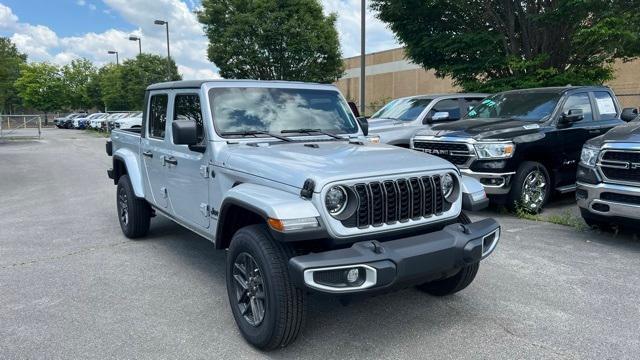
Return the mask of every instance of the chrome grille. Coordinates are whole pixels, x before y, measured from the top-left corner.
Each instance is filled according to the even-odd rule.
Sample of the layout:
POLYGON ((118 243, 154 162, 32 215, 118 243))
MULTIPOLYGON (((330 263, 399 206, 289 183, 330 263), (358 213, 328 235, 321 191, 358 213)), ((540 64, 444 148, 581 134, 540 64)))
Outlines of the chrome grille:
POLYGON ((621 182, 630 182, 635 183, 640 182, 640 152, 620 150, 605 150, 602 154, 598 166, 606 180, 621 182))
POLYGON ((449 142, 429 141, 419 140, 415 139, 413 144, 413 148, 418 151, 421 151, 436 156, 440 157, 456 165, 460 166, 467 165, 475 155, 474 151, 466 144, 462 143, 449 142))
POLYGON ((446 205, 442 193, 440 176, 426 176, 424 177, 413 177, 405 179, 389 180, 382 182, 359 183, 351 187, 358 199, 358 208, 352 216, 341 223, 346 227, 354 227, 365 228, 371 226, 378 226, 419 219, 442 214, 445 210, 446 205))

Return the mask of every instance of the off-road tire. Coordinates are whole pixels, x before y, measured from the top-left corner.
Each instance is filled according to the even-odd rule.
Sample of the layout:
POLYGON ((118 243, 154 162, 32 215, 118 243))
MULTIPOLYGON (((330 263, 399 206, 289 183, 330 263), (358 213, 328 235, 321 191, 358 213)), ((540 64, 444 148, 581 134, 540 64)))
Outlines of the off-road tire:
POLYGON ((122 175, 118 181, 116 196, 117 209, 119 222, 123 233, 127 237, 133 239, 145 236, 149 231, 151 215, 152 211, 147 201, 136 197, 128 175, 122 175), (123 203, 126 203, 127 218, 125 222, 123 215, 123 203))
MULTIPOLYGON (((479 262, 474 264, 463 267, 454 275, 444 279, 433 281, 423 284, 417 286, 418 289, 434 296, 445 296, 453 294, 462 290, 469 286, 474 280, 479 268, 479 262)), ((461 224, 470 224, 471 222, 470 218, 462 212, 458 218, 458 222, 461 224)))
POLYGON ((549 199, 552 192, 551 189, 551 179, 548 171, 545 166, 537 162, 529 161, 524 161, 518 168, 511 182, 511 189, 508 195, 507 206, 512 212, 520 209, 529 213, 536 214, 540 212, 549 199), (523 199, 523 195, 525 191, 525 181, 534 171, 540 171, 544 177, 546 184, 543 199, 539 206, 533 207, 526 206, 523 199))
POLYGON ((239 230, 234 234, 227 253, 226 274, 226 284, 230 305, 237 325, 241 333, 247 342, 259 349, 268 350, 284 347, 293 342, 299 334, 303 326, 306 314, 305 295, 304 291, 294 285, 289 277, 288 264, 289 259, 295 255, 294 250, 287 244, 274 240, 268 231, 265 225, 250 225, 239 230), (254 259, 262 275, 265 302, 263 319, 257 327, 249 323, 242 314, 238 304, 235 280, 233 276, 234 263, 240 254, 248 254, 254 259))

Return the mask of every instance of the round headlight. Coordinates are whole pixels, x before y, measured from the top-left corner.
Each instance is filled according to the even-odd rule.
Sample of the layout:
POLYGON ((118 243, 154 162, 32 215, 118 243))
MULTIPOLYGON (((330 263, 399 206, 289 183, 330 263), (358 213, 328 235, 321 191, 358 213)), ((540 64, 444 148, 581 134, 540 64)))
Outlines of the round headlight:
POLYGON ((452 195, 455 187, 455 183, 452 175, 450 174, 446 174, 441 177, 442 192, 443 196, 447 199, 452 195))
POLYGON ((327 209, 332 216, 338 215, 342 213, 346 207, 347 201, 347 191, 341 186, 334 186, 328 191, 325 197, 325 205, 327 209))

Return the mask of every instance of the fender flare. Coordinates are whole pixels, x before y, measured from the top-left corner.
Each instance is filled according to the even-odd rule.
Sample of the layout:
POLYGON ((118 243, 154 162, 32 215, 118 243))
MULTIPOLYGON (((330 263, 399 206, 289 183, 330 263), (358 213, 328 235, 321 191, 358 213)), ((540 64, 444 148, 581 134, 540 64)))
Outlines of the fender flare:
MULTIPOLYGON (((136 197, 141 198, 145 198, 140 164, 138 159, 139 155, 128 149, 122 148, 119 149, 113 154, 114 170, 117 169, 115 165, 116 161, 122 161, 126 168, 126 172, 130 179, 136 197)), ((114 179, 117 184, 117 180, 121 174, 115 174, 114 179)))
POLYGON ((461 178, 462 206, 463 210, 472 211, 478 211, 486 208, 489 204, 489 199, 486 194, 484 187, 479 181, 472 177, 466 175, 462 175, 461 178))

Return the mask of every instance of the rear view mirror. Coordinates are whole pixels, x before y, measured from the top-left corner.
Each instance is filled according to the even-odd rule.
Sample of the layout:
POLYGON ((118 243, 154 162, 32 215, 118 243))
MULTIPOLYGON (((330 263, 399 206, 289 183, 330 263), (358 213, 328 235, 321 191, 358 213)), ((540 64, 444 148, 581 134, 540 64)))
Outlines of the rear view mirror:
POLYGON ((198 143, 197 130, 197 126, 195 121, 191 120, 174 120, 172 123, 172 129, 173 143, 176 145, 194 145, 198 143))
POLYGON ((369 126, 368 121, 366 117, 358 117, 358 121, 360 126, 362 129, 364 136, 367 136, 369 131, 369 126))
POLYGON ((584 117, 582 109, 571 109, 566 112, 566 113, 562 115, 561 122, 562 124, 569 125, 582 120, 584 119, 584 117))
POLYGON ((634 120, 638 115, 638 109, 636 108, 626 108, 622 110, 621 118, 623 121, 628 122, 634 120))

